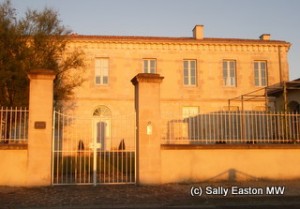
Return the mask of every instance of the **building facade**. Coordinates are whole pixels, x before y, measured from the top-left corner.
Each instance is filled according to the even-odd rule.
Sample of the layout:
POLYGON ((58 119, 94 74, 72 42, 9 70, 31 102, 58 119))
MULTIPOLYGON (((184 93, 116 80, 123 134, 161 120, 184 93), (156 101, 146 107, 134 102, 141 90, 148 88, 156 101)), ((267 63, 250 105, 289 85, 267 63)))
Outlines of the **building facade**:
MULTIPOLYGON (((175 115, 182 115, 198 114, 228 110, 241 110, 241 105, 239 101, 233 101, 228 108, 228 99, 271 85, 289 80, 289 73, 287 56, 290 45, 287 41, 271 40, 269 34, 263 34, 257 39, 213 38, 204 37, 204 26, 196 25, 193 30, 193 35, 189 37, 149 37, 127 36, 98 36, 72 35, 68 50, 80 49, 85 53, 85 72, 82 76, 85 81, 82 86, 76 89, 74 99, 75 103, 74 114, 89 117, 101 116, 110 117, 134 113, 134 87, 130 81, 136 75, 140 73, 156 73, 164 77, 160 92, 162 117, 171 118, 175 115)), ((254 100, 245 103, 243 110, 265 110, 265 100, 254 100)), ((113 134, 112 125, 109 121, 105 121, 104 126, 108 128, 106 132, 108 136, 113 134)))
MULTIPOLYGON (((200 112, 217 111, 227 106, 227 100, 229 99, 265 86, 275 84, 289 79, 287 55, 290 46, 289 42, 270 40, 269 34, 264 34, 258 39, 203 38, 203 26, 196 25, 193 37, 182 38, 107 36, 89 36, 75 35, 71 37, 70 49, 81 49, 85 52, 86 69, 84 77, 85 81, 81 87, 76 90, 76 96, 77 108, 82 114, 92 112, 94 107, 104 105, 114 114, 123 114, 133 109, 134 91, 130 81, 137 73, 157 73, 165 78, 161 86, 161 93, 162 105, 171 111, 170 106, 175 103, 185 106, 198 107, 200 112)), ((245 108, 251 110, 260 105, 256 102, 245 108)))

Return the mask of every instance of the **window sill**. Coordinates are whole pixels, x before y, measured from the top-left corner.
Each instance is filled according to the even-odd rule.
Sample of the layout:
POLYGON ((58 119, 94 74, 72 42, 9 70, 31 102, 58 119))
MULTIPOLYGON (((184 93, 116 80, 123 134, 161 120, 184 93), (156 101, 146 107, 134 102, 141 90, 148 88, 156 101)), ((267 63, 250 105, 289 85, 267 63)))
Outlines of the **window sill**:
POLYGON ((18 144, 20 143, 12 143, 10 144, 0 144, 0 150, 27 150, 28 148, 28 144, 26 143, 18 144))
POLYGON ((236 86, 224 86, 222 87, 228 89, 226 88, 230 89, 234 89, 238 87, 236 86))
POLYGON ((197 88, 199 86, 195 85, 183 85, 184 88, 197 88))
POLYGON ((110 86, 109 84, 94 84, 94 87, 97 88, 106 88, 110 86))

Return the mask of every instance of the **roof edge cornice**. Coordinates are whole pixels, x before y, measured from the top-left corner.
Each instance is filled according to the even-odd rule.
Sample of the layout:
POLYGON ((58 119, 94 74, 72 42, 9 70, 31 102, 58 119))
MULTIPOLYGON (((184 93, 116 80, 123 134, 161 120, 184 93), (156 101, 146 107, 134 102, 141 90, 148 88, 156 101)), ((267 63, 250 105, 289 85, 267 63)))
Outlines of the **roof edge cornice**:
POLYGON ((289 42, 278 40, 271 40, 249 39, 227 38, 206 38, 199 40, 197 40, 191 37, 158 37, 136 36, 105 36, 83 35, 71 35, 70 38, 72 42, 98 43, 113 43, 136 44, 154 44, 177 45, 236 45, 260 45, 279 46, 290 47, 291 44, 289 42))

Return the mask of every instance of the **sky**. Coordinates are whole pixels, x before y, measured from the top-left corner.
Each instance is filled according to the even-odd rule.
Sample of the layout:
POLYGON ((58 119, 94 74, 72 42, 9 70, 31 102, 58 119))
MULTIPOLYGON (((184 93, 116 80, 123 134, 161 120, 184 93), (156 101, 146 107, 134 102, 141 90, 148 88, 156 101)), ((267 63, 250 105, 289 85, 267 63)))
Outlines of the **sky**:
POLYGON ((57 0, 11 0, 13 7, 17 9, 18 16, 22 17, 28 8, 41 10, 46 7, 54 9, 59 12, 62 23, 75 33, 90 35, 124 35, 147 36, 192 37, 192 29, 197 24, 204 25, 204 37, 229 38, 243 38, 256 39, 262 34, 266 33, 271 34, 271 39, 288 41, 292 44, 289 53, 290 80, 300 78, 300 0, 146 0, 57 0))

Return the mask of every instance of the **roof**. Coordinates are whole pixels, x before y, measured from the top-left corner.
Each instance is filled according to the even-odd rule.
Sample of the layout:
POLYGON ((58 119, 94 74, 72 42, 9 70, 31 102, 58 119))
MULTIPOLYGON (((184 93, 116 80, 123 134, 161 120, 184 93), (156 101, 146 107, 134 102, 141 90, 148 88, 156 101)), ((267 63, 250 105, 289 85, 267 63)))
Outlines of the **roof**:
POLYGON ((274 85, 268 86, 266 90, 267 90, 268 97, 269 96, 275 96, 283 93, 284 92, 284 88, 286 88, 286 90, 300 90, 300 79, 298 78, 299 79, 294 79, 296 80, 282 82, 274 85))
POLYGON ((136 42, 159 42, 182 43, 180 42, 187 43, 214 43, 218 44, 222 43, 241 44, 274 44, 285 45, 290 46, 290 43, 285 41, 279 40, 269 40, 251 39, 229 38, 210 38, 196 39, 192 37, 167 37, 145 36, 120 36, 98 35, 85 35, 73 34, 69 36, 72 37, 70 38, 77 40, 83 40, 81 41, 87 40, 92 41, 90 40, 99 41, 105 41, 136 42))

